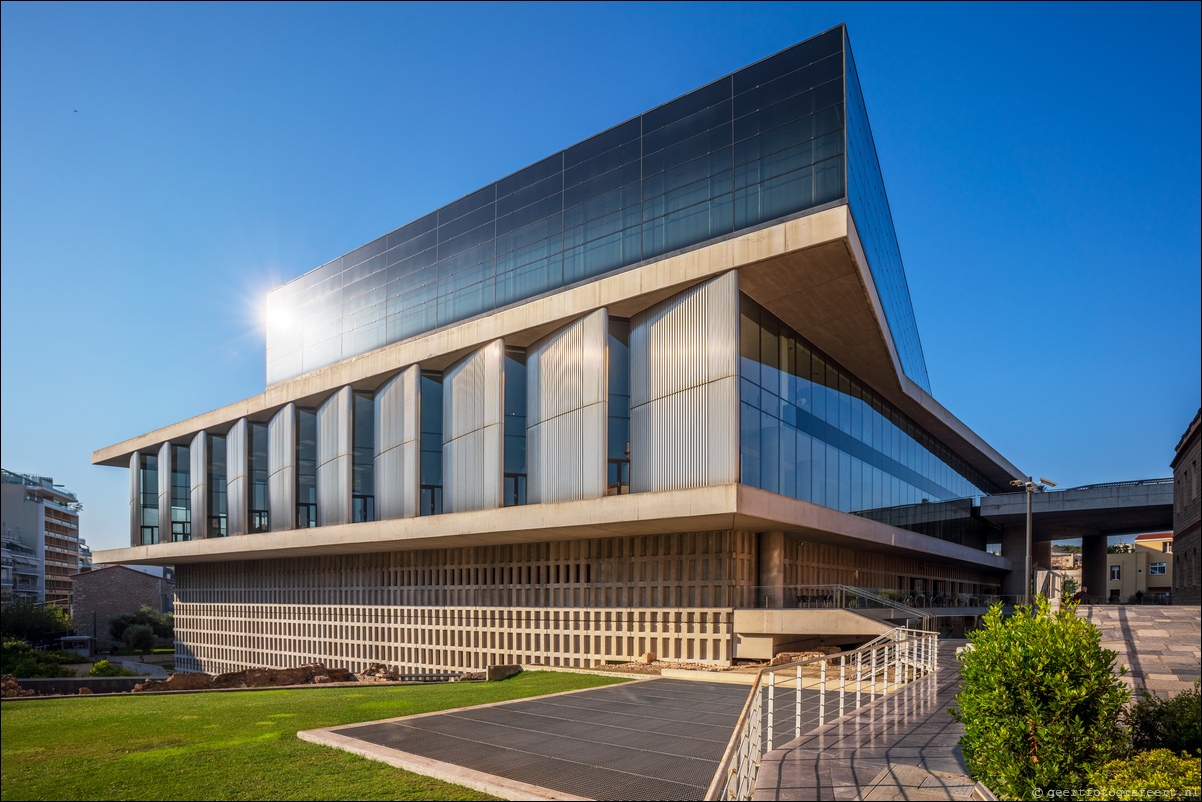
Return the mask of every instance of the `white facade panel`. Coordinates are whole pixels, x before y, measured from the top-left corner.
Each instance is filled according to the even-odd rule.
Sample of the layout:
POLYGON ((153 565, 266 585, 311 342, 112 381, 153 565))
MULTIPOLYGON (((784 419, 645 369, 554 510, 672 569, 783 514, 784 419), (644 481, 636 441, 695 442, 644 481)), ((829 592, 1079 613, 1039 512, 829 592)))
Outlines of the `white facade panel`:
POLYGON ((268 504, 270 530, 275 531, 289 530, 296 528, 296 404, 288 403, 274 415, 268 424, 268 504))
POLYGON ((233 424, 226 436, 227 462, 227 534, 231 536, 248 534, 249 530, 249 516, 250 482, 249 469, 250 435, 248 422, 244 417, 233 424))
POLYGON ((209 498, 208 475, 208 442, 206 433, 203 429, 193 437, 189 447, 190 465, 190 514, 192 539, 206 538, 208 534, 208 508, 209 498))
POLYGON ((546 503, 600 497, 605 494, 608 407, 607 340, 607 311, 601 308, 538 341, 527 351, 527 498, 530 503, 546 503))
POLYGON ((172 474, 172 453, 171 442, 160 444, 158 451, 158 496, 157 500, 159 520, 159 542, 172 542, 171 488, 172 474))
POLYGON ((459 512, 500 507, 502 503, 503 473, 504 348, 502 340, 495 340, 456 363, 443 374, 443 512, 459 512))
POLYGON ((353 434, 352 429, 353 391, 350 386, 344 386, 327 399, 317 410, 317 461, 316 484, 318 526, 342 524, 351 522, 353 455, 353 434))
POLYGON ((141 452, 134 451, 130 457, 130 477, 129 494, 130 516, 130 546, 141 546, 140 473, 141 452))
POLYGON ((635 316, 631 322, 631 492, 647 492, 717 485, 738 481, 738 273, 732 271, 671 297, 635 316))
POLYGON ((420 365, 408 367, 387 383, 376 393, 374 406, 376 447, 375 456, 375 493, 376 515, 381 520, 414 517, 418 512, 420 477, 419 455, 420 419, 420 365))

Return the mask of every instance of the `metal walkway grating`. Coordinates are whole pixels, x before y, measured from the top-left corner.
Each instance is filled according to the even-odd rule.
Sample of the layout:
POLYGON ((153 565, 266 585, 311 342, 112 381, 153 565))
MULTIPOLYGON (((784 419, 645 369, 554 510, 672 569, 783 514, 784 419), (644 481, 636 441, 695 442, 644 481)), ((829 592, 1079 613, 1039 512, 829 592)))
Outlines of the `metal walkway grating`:
POLYGON ((703 797, 733 730, 750 689, 743 685, 660 679, 390 722, 337 728, 338 735, 513 780, 597 800, 695 800, 703 797))

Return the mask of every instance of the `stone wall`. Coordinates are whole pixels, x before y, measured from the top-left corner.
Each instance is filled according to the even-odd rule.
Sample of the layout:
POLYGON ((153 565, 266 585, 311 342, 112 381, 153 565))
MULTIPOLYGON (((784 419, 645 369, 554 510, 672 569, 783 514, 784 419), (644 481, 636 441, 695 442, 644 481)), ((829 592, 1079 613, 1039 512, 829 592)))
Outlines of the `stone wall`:
POLYGON ((1200 590, 1202 567, 1199 563, 1200 520, 1202 516, 1202 492, 1199 474, 1201 411, 1192 422, 1176 448, 1176 455, 1172 463, 1174 474, 1173 549, 1174 559, 1172 600, 1174 604, 1199 605, 1202 601, 1200 590))
POLYGON ((157 611, 162 610, 162 594, 170 592, 168 584, 161 578, 119 565, 114 565, 74 575, 73 626, 76 634, 94 636, 98 649, 109 649, 116 645, 109 636, 108 621, 113 616, 134 613, 144 604, 157 611))

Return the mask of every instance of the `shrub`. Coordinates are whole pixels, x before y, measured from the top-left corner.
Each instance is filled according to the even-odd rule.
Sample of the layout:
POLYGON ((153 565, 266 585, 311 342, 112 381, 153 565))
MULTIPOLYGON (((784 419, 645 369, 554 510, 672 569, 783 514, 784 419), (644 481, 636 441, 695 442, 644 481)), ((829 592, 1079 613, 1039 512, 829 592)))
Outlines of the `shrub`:
POLYGON ((1052 614, 1045 599, 1040 598, 1036 608, 1018 607, 1011 618, 1003 620, 1001 604, 993 606, 983 620, 981 629, 968 634, 972 647, 958 655, 964 681, 950 714, 966 728, 960 743, 973 776, 1004 798, 1030 798, 1038 792, 1085 787, 1089 771, 1122 754, 1126 746, 1125 733, 1119 725, 1119 715, 1130 694, 1111 670, 1117 654, 1100 647, 1100 632, 1090 622, 1075 615, 1074 605, 1052 614))
POLYGON ((84 659, 73 652, 35 650, 24 640, 13 638, 6 638, 0 646, 0 673, 10 674, 22 678, 49 678, 74 676, 74 670, 65 668, 63 664, 80 662, 84 659))
POLYGON ((1197 799, 1202 781, 1202 758, 1196 757, 1177 756, 1167 749, 1158 749, 1151 751, 1137 753, 1130 758, 1112 761, 1091 772, 1089 779, 1092 788, 1106 793, 1098 794, 1097 798, 1121 800, 1139 800, 1143 799, 1174 800, 1197 799))
POLYGON ((85 676, 94 677, 139 676, 137 672, 131 670, 120 666, 114 666, 107 660, 101 660, 94 665, 85 676))
POLYGON ((1193 689, 1181 693, 1171 699, 1163 699, 1153 696, 1146 696, 1130 709, 1125 718, 1130 734, 1133 748, 1140 751, 1159 749, 1167 749, 1177 753, 1198 754, 1202 749, 1202 680, 1197 680, 1193 689))
POLYGON ((134 616, 131 614, 121 614, 110 618, 108 624, 110 637, 115 641, 122 641, 125 630, 134 623, 134 616))
POLYGON ((122 638, 127 647, 138 650, 143 654, 148 654, 154 649, 157 639, 154 631, 151 626, 140 624, 133 624, 125 629, 122 638))
POLYGON ((0 633, 6 638, 14 637, 37 643, 53 632, 64 632, 70 629, 71 623, 66 611, 51 605, 37 605, 26 600, 3 604, 0 610, 0 633))

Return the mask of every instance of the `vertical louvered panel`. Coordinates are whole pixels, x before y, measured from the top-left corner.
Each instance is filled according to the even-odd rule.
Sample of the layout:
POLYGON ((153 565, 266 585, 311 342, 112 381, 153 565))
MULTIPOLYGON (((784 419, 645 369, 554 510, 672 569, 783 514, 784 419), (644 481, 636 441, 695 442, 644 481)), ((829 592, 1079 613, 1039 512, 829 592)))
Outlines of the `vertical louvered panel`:
POLYGON ((171 442, 160 444, 158 451, 158 493, 157 500, 159 520, 159 532, 160 542, 172 542, 171 490, 173 466, 172 461, 172 451, 171 442))
POLYGON ((495 340, 454 364, 443 376, 443 508, 446 513, 501 507, 503 476, 504 348, 502 340, 495 340))
POLYGON ((732 271, 672 297, 636 315, 631 322, 631 490, 637 492, 683 489, 729 483, 737 480, 737 441, 738 295, 737 273, 732 271))
POLYGON ((527 354, 527 497, 530 503, 545 503, 599 497, 605 494, 607 424, 608 420, 607 335, 607 311, 600 308, 532 345, 527 354))
POLYGON ((248 534, 249 487, 249 429, 247 420, 243 418, 233 424, 226 436, 227 458, 227 533, 231 536, 248 534))
POLYGON ((130 483, 129 487, 130 521, 130 546, 136 546, 141 545, 141 515, 140 492, 140 474, 141 452, 135 450, 130 457, 130 483))
POLYGON ((192 539, 202 539, 208 536, 208 505, 209 499, 208 476, 208 443, 206 432, 202 430, 193 436, 189 447, 190 463, 190 514, 192 539))
POLYGON ((353 389, 346 385, 334 393, 317 409, 317 465, 316 484, 318 525, 323 526, 349 523, 351 518, 353 454, 352 419, 353 389))
POLYGON ((420 478, 419 471, 419 414, 420 366, 415 365, 407 368, 383 386, 377 393, 375 399, 375 431, 376 441, 375 474, 376 513, 379 520, 413 517, 417 515, 420 478))
POLYGON ((296 411, 294 403, 288 403, 273 416, 268 425, 268 497, 269 523, 272 531, 282 531, 296 528, 296 411))

